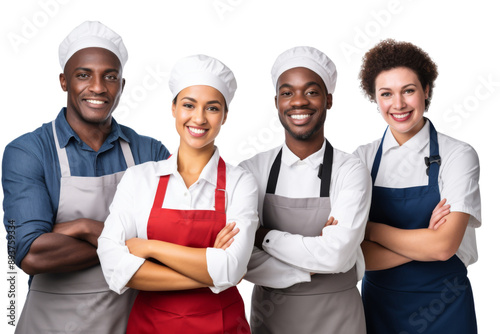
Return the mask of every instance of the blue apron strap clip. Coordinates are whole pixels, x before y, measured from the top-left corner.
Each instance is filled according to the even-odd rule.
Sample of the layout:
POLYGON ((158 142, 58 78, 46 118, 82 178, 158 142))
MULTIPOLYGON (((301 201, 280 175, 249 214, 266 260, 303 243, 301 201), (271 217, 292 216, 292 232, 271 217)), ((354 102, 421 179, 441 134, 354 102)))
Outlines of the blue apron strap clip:
POLYGON ((437 163, 439 167, 441 164, 441 159, 440 155, 432 155, 434 156, 426 157, 424 158, 426 166, 427 166, 426 174, 429 175, 429 169, 431 164, 433 163, 437 163))

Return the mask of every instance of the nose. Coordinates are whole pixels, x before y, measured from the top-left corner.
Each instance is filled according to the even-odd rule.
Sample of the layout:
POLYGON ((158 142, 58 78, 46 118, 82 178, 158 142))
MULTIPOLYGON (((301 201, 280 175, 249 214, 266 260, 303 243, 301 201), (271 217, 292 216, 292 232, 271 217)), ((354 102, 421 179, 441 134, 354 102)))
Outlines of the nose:
POLYGON ((406 107, 406 105, 404 97, 402 94, 395 94, 394 97, 394 101, 393 105, 395 109, 402 109, 406 107))
POLYGON ((192 118, 191 116, 192 121, 196 124, 201 125, 206 123, 206 119, 205 110, 204 108, 200 106, 201 107, 196 107, 193 111, 192 118))
POLYGON ((93 76, 95 77, 92 77, 89 88, 90 91, 96 94, 101 94, 107 91, 107 88, 104 79, 98 76, 93 76))
POLYGON ((303 93, 297 93, 293 95, 291 101, 291 105, 295 107, 299 107, 304 106, 309 104, 309 101, 303 93))

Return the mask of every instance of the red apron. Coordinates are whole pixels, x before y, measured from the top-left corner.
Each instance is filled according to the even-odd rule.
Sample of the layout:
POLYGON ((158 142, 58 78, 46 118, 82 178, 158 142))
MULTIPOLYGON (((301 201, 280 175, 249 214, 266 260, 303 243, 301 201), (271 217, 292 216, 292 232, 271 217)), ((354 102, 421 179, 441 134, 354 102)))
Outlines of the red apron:
MULTIPOLYGON (((135 301, 129 318, 127 330, 127 334, 144 333, 226 334, 233 333, 251 333, 245 315, 243 301, 236 287, 232 287, 216 295, 208 288, 178 291, 160 291, 156 292, 140 291, 135 301)), ((226 225, 225 202, 226 170, 224 161, 220 157, 218 165, 218 174, 215 195, 215 210, 179 210, 162 208, 170 175, 161 176, 148 222, 147 233, 149 239, 160 240, 181 245, 200 248, 213 247, 217 234, 226 225)))

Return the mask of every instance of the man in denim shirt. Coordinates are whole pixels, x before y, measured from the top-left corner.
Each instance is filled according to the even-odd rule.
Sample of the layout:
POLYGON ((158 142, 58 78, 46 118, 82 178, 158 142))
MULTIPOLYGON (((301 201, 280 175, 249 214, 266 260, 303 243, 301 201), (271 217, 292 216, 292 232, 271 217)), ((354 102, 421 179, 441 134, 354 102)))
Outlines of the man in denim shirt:
POLYGON ((98 238, 102 230, 117 185, 126 168, 143 162, 168 158, 169 152, 159 141, 138 134, 130 128, 119 125, 111 116, 118 103, 125 83, 122 73, 128 54, 121 37, 99 22, 85 22, 72 31, 60 45, 59 56, 63 72, 59 76, 61 87, 67 94, 67 107, 63 108, 54 121, 16 139, 6 147, 3 158, 2 182, 4 193, 4 223, 9 234, 15 237, 15 263, 30 275, 30 291, 17 326, 16 333, 49 333, 70 331, 99 333, 124 332, 134 293, 119 296, 109 291, 101 270, 96 252, 98 238))

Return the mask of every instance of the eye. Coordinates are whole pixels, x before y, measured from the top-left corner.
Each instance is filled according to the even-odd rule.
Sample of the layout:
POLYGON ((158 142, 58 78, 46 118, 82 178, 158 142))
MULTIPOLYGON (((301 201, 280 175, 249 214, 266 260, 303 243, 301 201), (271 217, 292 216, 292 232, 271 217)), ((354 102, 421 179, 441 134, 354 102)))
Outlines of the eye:
POLYGON ((415 92, 416 91, 412 88, 409 88, 403 91, 405 92, 403 93, 407 94, 411 94, 415 92))
POLYGON ((208 111, 217 112, 219 111, 219 108, 215 106, 208 106, 207 109, 208 111))
POLYGON ((78 73, 77 75, 76 73, 76 77, 80 79, 85 79, 91 77, 86 73, 78 73))
POLYGON ((186 108, 190 109, 194 107, 194 105, 190 103, 184 103, 181 105, 185 108, 186 108))
POLYGON ((106 74, 105 79, 111 81, 116 81, 118 79, 116 75, 107 75, 106 74))
POLYGON ((390 97, 391 95, 392 94, 388 92, 384 92, 379 96, 384 97, 390 97))
POLYGON ((283 91, 279 94, 282 96, 290 96, 293 94, 289 91, 283 91))
POLYGON ((307 91, 306 94, 307 95, 311 96, 315 96, 319 94, 319 92, 315 90, 309 90, 311 91, 307 91))

